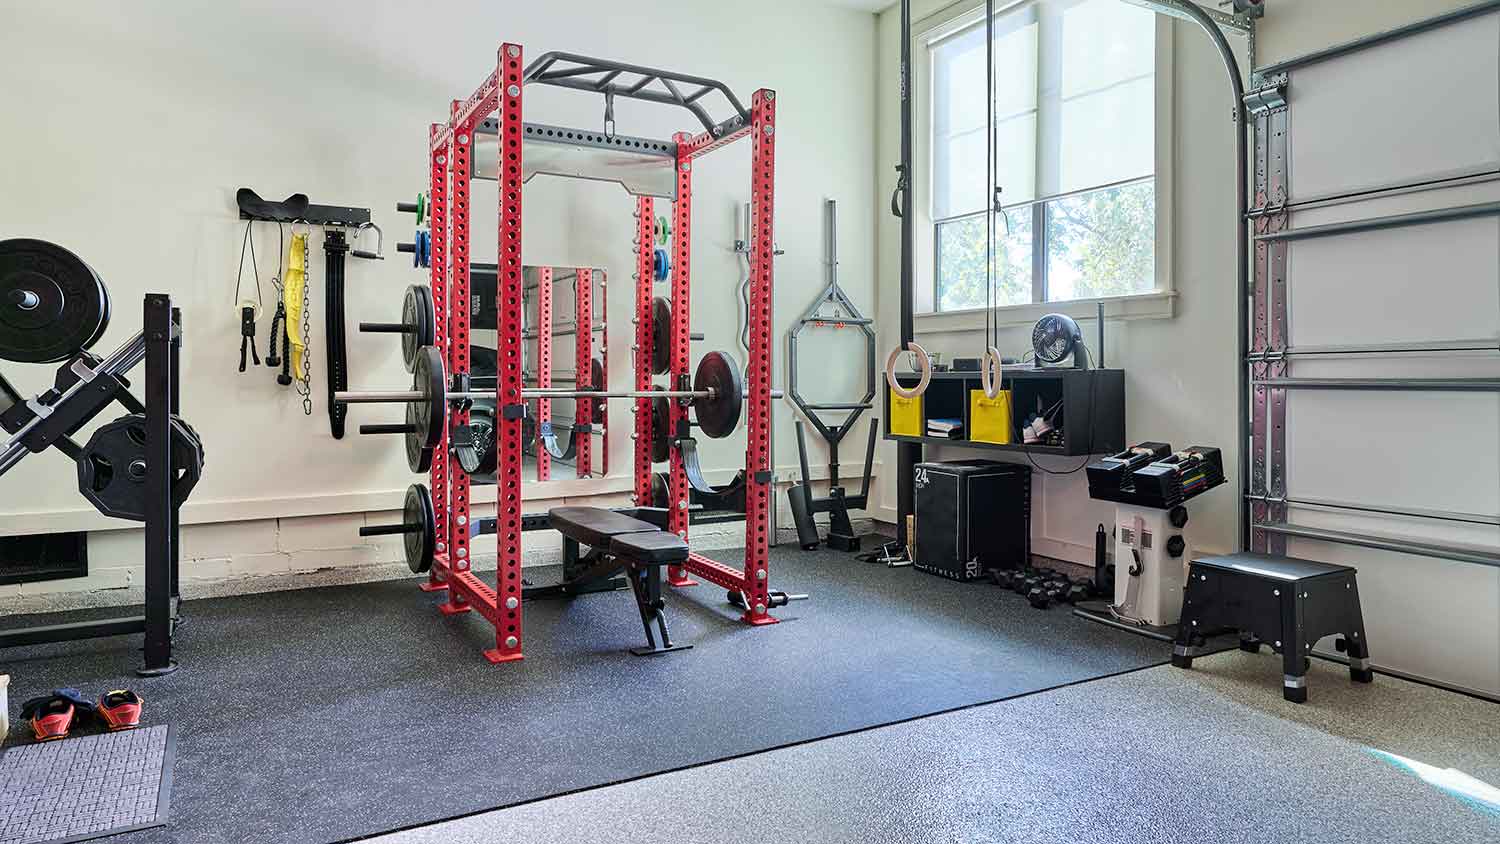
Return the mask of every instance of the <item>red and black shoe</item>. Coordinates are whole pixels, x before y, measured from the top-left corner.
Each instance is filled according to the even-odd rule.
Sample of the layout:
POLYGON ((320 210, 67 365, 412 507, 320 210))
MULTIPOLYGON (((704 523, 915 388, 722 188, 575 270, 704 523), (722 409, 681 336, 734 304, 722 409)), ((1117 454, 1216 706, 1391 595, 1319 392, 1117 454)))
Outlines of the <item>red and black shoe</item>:
POLYGON ((139 727, 143 699, 130 689, 109 691, 99 698, 95 711, 109 731, 120 731, 139 727))
POLYGON ((29 722, 38 743, 66 738, 75 724, 93 715, 93 706, 75 689, 56 689, 52 694, 30 699, 22 705, 21 718, 29 722))

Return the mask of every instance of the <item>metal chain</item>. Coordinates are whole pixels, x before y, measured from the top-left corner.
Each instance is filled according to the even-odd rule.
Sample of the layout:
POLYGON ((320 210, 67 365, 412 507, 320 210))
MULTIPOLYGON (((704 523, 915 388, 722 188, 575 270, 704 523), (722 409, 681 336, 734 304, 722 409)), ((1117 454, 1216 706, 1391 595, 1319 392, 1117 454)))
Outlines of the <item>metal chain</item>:
POLYGON ((310 239, 311 228, 303 241, 303 271, 304 279, 301 335, 303 344, 302 371, 297 374, 297 391, 303 398, 303 406, 305 415, 311 416, 313 412, 313 403, 311 397, 310 357, 312 348, 310 330, 310 285, 309 272, 310 268, 308 243, 310 239))

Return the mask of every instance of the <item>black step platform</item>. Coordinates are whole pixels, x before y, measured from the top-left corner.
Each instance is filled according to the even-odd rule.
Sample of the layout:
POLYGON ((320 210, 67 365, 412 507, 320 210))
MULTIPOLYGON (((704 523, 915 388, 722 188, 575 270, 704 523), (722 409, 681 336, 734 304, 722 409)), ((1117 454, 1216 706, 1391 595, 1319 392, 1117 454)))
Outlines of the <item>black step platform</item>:
POLYGON ((1226 628, 1238 631, 1242 650, 1254 652, 1264 643, 1283 655, 1285 699, 1299 704, 1308 700, 1305 676, 1313 645, 1324 636, 1341 634, 1340 649, 1348 652, 1352 680, 1365 683, 1373 680, 1354 567, 1251 552, 1240 553, 1196 559, 1191 563, 1172 660, 1175 666, 1189 669, 1204 641, 1204 632, 1226 628))

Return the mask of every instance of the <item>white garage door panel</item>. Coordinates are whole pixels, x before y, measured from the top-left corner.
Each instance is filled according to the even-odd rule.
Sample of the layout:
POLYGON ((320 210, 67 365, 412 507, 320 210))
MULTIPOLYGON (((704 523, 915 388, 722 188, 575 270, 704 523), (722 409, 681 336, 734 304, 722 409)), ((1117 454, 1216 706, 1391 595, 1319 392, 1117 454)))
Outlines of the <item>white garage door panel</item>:
POLYGON ((1490 393, 1367 392, 1290 390, 1287 410, 1289 491, 1292 497, 1320 498, 1380 506, 1487 514, 1500 513, 1500 419, 1500 396, 1490 393))
POLYGON ((1292 241, 1288 258, 1291 341, 1293 346, 1490 338, 1500 335, 1500 233, 1500 217, 1484 218, 1292 241))
POLYGON ((1420 212, 1500 202, 1500 183, 1491 176, 1476 177, 1476 180, 1442 183, 1441 187, 1433 187, 1396 193, 1375 194, 1364 198, 1298 208, 1292 211, 1290 218, 1291 228, 1308 228, 1316 226, 1416 213, 1420 212))
POLYGON ((1499 12, 1439 28, 1292 71, 1287 91, 1291 110, 1290 181, 1294 200, 1473 172, 1500 166, 1500 16, 1499 12))
MULTIPOLYGON (((1357 569, 1361 603, 1374 665, 1419 677, 1440 678, 1444 683, 1491 695, 1500 695, 1500 569, 1297 539, 1289 542, 1290 555, 1350 565, 1357 569)), ((1331 643, 1325 640, 1316 650, 1332 652, 1331 643)))

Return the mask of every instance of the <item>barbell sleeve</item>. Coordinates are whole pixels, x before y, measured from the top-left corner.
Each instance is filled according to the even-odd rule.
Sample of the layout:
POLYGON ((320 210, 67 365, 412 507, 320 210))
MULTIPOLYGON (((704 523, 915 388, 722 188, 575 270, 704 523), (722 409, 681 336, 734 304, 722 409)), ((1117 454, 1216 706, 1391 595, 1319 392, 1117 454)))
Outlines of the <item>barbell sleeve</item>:
POLYGON ((423 525, 414 523, 361 526, 357 534, 362 537, 393 535, 402 535, 421 532, 425 529, 423 525))

